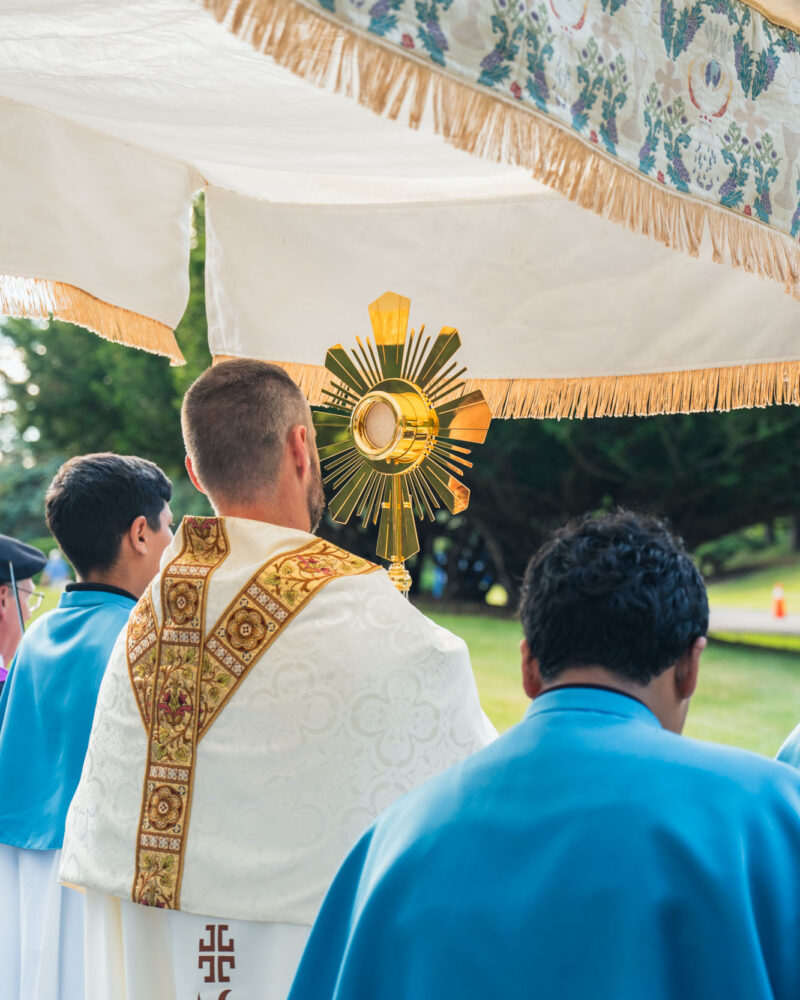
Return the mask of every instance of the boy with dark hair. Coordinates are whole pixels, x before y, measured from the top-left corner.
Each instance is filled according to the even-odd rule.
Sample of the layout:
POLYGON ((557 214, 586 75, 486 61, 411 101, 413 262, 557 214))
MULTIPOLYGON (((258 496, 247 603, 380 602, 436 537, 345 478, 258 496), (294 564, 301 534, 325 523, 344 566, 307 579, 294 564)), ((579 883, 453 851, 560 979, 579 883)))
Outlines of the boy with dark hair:
POLYGON ((521 997, 566 1000, 795 1000, 800 994, 800 776, 791 769, 746 752, 680 737, 706 640, 708 609, 703 581, 681 543, 657 520, 620 512, 574 522, 559 532, 530 560, 521 603, 523 684, 534 701, 524 720, 490 746, 391 806, 350 853, 327 895, 302 960, 289 1000, 439 1000, 516 1000, 521 997))
POLYGON ((96 454, 71 459, 56 473, 45 500, 48 527, 75 569, 76 582, 67 585, 57 608, 38 619, 22 638, 0 701, 0 911, 0 995, 27 1000, 61 1000, 83 997, 83 897, 56 884, 67 809, 80 777, 100 683, 113 646, 139 596, 157 571, 161 554, 171 539, 170 482, 155 464, 136 457, 96 454))

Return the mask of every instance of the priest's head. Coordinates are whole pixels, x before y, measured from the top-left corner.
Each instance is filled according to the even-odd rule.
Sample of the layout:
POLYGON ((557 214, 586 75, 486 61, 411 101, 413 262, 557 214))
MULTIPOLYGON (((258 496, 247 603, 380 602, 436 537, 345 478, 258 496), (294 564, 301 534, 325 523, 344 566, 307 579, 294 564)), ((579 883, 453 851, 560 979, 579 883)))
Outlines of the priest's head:
POLYGON ((314 532, 326 506, 310 408, 300 388, 281 367, 263 362, 239 359, 220 363, 204 372, 187 391, 182 408, 182 429, 187 454, 186 465, 193 484, 208 496, 217 514, 263 521, 314 532))
POLYGON ((531 698, 555 686, 591 684, 618 689, 641 699, 668 729, 680 733, 697 680, 700 656, 706 644, 708 605, 703 579, 681 542, 661 520, 620 510, 600 517, 586 516, 561 528, 530 560, 523 583, 520 614, 525 638, 521 644, 523 681, 526 692, 531 698))
POLYGON ((171 540, 172 517, 169 504, 172 494, 171 482, 157 465, 139 457, 97 453, 72 458, 61 466, 50 485, 45 498, 45 513, 48 527, 75 571, 78 582, 100 584, 124 590, 138 599, 157 572, 162 553, 171 540))

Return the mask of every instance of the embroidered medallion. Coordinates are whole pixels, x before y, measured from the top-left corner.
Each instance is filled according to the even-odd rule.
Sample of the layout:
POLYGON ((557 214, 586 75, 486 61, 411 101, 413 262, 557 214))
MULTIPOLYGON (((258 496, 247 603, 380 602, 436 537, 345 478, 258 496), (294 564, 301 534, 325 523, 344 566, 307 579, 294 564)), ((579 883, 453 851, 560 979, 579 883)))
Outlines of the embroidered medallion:
POLYGON ((377 566, 320 539, 269 560, 243 587, 208 634, 205 629, 204 615, 208 578, 228 553, 222 518, 184 520, 184 544, 180 555, 165 569, 161 583, 164 620, 158 640, 151 604, 144 603, 128 634, 129 671, 145 725, 148 729, 148 759, 138 833, 136 872, 132 894, 134 902, 178 910, 197 746, 241 681, 275 639, 317 592, 333 579, 372 572, 377 566), (213 522, 217 527, 210 531, 205 527, 213 522))

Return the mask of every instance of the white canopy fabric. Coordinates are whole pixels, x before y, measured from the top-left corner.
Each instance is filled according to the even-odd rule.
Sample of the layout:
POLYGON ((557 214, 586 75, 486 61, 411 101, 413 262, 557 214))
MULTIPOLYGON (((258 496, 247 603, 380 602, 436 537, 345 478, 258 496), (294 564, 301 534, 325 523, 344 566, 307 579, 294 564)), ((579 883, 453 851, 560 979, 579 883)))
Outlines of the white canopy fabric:
MULTIPOLYGON (((211 350, 216 356, 251 356, 287 363, 317 401, 326 348, 368 333, 366 305, 388 288, 412 298, 412 324, 458 326, 463 343, 460 358, 498 416, 655 412, 800 401, 800 303, 773 280, 718 265, 720 238, 709 222, 702 241, 675 216, 673 245, 699 253, 697 261, 616 225, 615 198, 625 185, 590 159, 584 167, 603 196, 592 214, 533 179, 530 170, 467 154, 442 141, 442 110, 433 99, 410 108, 418 129, 378 116, 336 89, 357 92, 365 71, 363 60, 330 42, 331 79, 311 83, 235 37, 192 0, 0 0, 0 306, 5 313, 59 316, 85 324, 103 335, 180 359, 171 333, 187 304, 191 198, 205 188, 207 203, 207 301, 211 350)), ((669 213, 654 183, 636 180, 655 191, 651 202, 639 197, 640 231, 655 231, 669 213)), ((397 99, 414 106, 413 93, 397 99)))

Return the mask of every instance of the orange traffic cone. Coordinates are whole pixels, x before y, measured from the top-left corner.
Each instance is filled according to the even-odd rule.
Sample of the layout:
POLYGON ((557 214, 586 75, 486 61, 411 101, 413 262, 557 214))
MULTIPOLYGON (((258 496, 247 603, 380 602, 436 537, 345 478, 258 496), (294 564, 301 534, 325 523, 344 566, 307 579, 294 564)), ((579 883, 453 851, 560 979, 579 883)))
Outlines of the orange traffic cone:
POLYGON ((772 608, 771 612, 773 617, 780 618, 785 617, 787 613, 784 588, 782 584, 778 583, 774 586, 772 593, 772 608))

